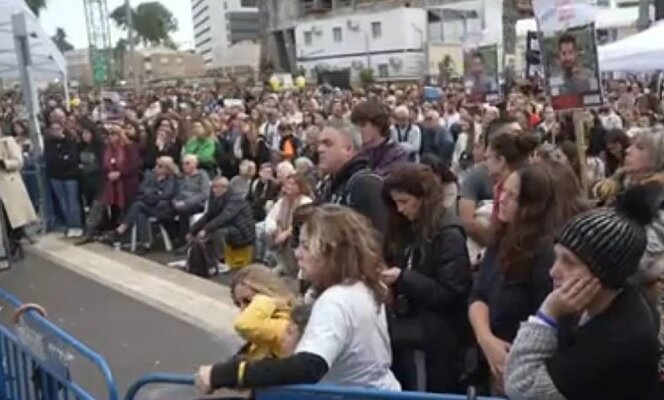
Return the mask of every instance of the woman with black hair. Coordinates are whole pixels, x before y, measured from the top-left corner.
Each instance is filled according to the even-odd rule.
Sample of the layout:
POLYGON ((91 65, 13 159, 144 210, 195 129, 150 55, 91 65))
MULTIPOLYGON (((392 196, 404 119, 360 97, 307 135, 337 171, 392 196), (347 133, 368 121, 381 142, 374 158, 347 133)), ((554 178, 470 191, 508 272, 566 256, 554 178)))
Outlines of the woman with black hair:
POLYGON ((536 138, 532 135, 514 134, 504 133, 492 137, 487 148, 485 162, 490 176, 494 185, 494 201, 492 218, 495 222, 500 206, 500 200, 503 190, 503 184, 512 173, 517 170, 527 162, 530 156, 535 150, 538 143, 536 138))
POLYGON ((440 158, 432 154, 424 154, 420 160, 421 164, 429 167, 442 185, 444 194, 443 203, 448 210, 455 213, 457 212, 457 202, 459 194, 459 187, 457 177, 443 162, 440 158))
POLYGON ((621 129, 612 129, 607 132, 604 149, 605 153, 606 176, 609 177, 614 175, 623 165, 625 159, 626 151, 631 146, 631 138, 621 129))
POLYGON ((389 268, 383 272, 383 281, 391 287, 394 298, 392 313, 391 335, 393 350, 393 370, 405 390, 425 390, 431 392, 459 392, 464 352, 468 337, 468 332, 465 313, 467 294, 471 285, 471 273, 465 233, 460 220, 444 206, 444 191, 438 177, 428 167, 414 164, 405 164, 394 168, 384 183, 383 195, 390 211, 389 227, 385 240, 385 252, 389 268), (419 382, 425 382, 425 387, 420 387, 419 382))

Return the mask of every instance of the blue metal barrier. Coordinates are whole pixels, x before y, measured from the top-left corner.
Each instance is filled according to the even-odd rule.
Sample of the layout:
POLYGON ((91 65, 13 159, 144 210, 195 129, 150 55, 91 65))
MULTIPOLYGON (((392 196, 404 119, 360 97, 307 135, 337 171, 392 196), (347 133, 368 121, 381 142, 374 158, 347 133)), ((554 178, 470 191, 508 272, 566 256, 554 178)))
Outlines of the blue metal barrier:
MULTIPOLYGON (((93 364, 99 371, 104 381, 107 400, 118 400, 117 388, 109 367, 104 358, 40 315, 37 311, 31 309, 23 312, 21 322, 12 330, 0 324, 0 400, 79 400, 95 400, 95 397, 70 378, 69 365, 74 352, 93 364)), ((24 305, 14 296, 0 289, 0 300, 15 309, 19 309, 24 305)))
MULTIPOLYGON (((320 384, 316 385, 298 385, 256 390, 252 399, 259 400, 378 400, 468 400, 466 395, 452 395, 415 392, 394 392, 352 387, 320 384)), ((149 385, 163 384, 191 386, 195 383, 192 375, 169 374, 156 373, 145 375, 130 387, 124 400, 136 400, 136 397, 143 388, 149 385)), ((497 398, 477 397, 477 400, 501 400, 497 398)))

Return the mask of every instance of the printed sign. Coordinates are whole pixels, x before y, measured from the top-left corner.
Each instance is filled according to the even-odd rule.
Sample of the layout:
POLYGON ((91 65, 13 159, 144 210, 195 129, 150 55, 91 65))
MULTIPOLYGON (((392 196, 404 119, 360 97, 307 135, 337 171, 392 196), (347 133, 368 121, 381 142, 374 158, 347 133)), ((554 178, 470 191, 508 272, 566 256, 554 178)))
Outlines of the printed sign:
POLYGON ((467 49, 464 55, 465 71, 464 81, 465 85, 467 99, 472 103, 496 103, 500 101, 501 96, 498 76, 498 60, 497 45, 479 47, 474 49, 467 49))
POLYGON ((575 109, 594 106, 600 106, 603 102, 602 90, 598 62, 594 23, 587 25, 554 32, 542 32, 540 45, 542 53, 546 80, 553 107, 557 110, 575 109))

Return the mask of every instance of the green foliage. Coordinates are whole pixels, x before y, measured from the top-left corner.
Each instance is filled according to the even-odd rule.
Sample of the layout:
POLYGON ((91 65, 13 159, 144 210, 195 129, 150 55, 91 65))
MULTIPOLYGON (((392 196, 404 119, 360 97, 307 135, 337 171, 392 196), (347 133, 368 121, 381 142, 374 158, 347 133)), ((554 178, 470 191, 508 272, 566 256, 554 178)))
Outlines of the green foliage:
MULTIPOLYGON (((133 23, 136 40, 146 46, 150 46, 163 45, 175 49, 175 45, 170 35, 177 31, 178 25, 177 20, 173 15, 170 10, 158 1, 154 1, 140 4, 132 10, 133 23)), ((110 16, 113 21, 122 29, 127 29, 128 24, 125 6, 123 5, 113 10, 110 16)))
POLYGON ((366 68, 362 70, 361 69, 359 76, 360 81, 362 85, 362 86, 367 87, 374 83, 375 81, 373 68, 366 68))
POLYGON ((40 12, 44 9, 45 9, 47 4, 47 0, 25 0, 25 2, 32 12, 37 16, 39 16, 40 12))
POLYGON ((59 50, 63 53, 74 49, 73 45, 67 41, 67 35, 63 28, 57 27, 55 35, 51 39, 59 50))

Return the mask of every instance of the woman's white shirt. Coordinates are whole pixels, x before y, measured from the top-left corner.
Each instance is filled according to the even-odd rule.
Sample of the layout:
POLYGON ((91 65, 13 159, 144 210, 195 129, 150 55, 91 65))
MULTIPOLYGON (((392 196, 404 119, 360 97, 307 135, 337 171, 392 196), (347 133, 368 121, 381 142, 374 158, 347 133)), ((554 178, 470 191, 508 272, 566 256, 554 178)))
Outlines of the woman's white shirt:
MULTIPOLYGON (((285 206, 284 205, 285 200, 284 200, 283 195, 270 209, 267 216, 266 215, 265 224, 266 232, 270 234, 274 234, 277 230, 278 226, 278 222, 277 220, 281 212, 281 208, 285 206)), ((306 196, 301 196, 298 200, 298 204, 295 205, 294 209, 301 206, 312 203, 313 201, 310 197, 306 196)))
POLYGON ((402 389, 390 369, 392 357, 385 306, 377 306, 372 293, 364 283, 360 282, 350 285, 336 285, 329 288, 318 297, 313 306, 311 317, 295 352, 317 354, 326 361, 329 368, 328 372, 321 382, 335 384, 358 386, 397 391, 402 389))

